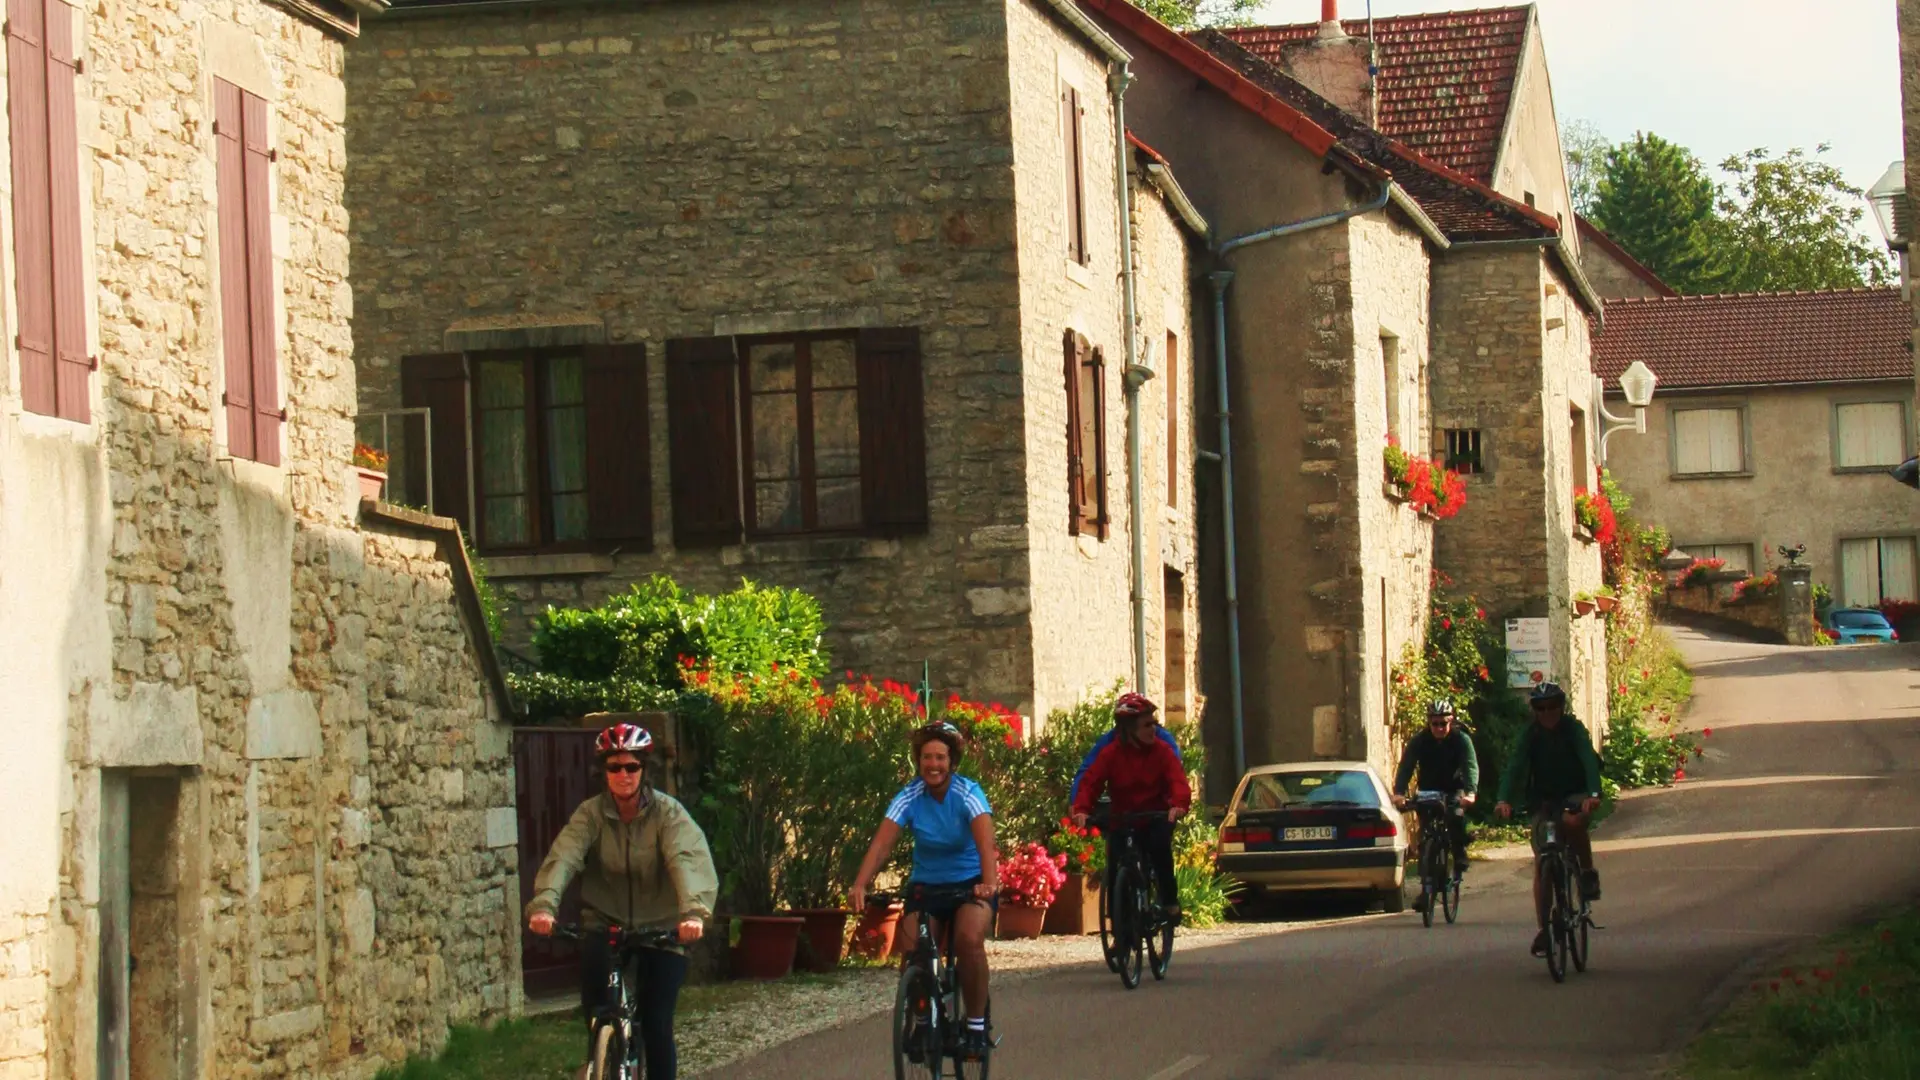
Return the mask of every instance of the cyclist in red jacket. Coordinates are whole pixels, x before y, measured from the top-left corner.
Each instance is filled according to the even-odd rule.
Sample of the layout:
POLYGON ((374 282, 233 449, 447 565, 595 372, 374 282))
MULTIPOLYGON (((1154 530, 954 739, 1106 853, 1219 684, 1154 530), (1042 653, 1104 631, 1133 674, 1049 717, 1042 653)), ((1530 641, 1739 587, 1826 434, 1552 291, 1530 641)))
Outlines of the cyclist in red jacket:
MULTIPOLYGON (((1174 823, 1191 809, 1191 791, 1181 760, 1172 748, 1157 736, 1156 706, 1141 694, 1129 693, 1117 699, 1114 709, 1117 738, 1100 752, 1082 780, 1072 805, 1075 823, 1083 827, 1103 791, 1111 797, 1111 810, 1116 821, 1125 815, 1149 812, 1165 812, 1165 820, 1131 828, 1152 866, 1160 896, 1169 900, 1164 909, 1167 918, 1177 922, 1180 915, 1172 849, 1174 823)), ((1107 869, 1109 888, 1115 867, 1110 860, 1107 869)))

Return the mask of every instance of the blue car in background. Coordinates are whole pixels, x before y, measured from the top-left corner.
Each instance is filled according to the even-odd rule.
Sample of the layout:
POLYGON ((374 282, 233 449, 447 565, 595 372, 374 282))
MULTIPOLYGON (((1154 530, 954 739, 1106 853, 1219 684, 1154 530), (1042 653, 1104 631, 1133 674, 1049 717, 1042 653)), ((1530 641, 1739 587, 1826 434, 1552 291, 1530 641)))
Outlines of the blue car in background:
POLYGON ((1881 611, 1868 608, 1838 608, 1829 612, 1824 621, 1825 629, 1837 638, 1839 644, 1880 643, 1892 643, 1898 641, 1897 633, 1881 611))

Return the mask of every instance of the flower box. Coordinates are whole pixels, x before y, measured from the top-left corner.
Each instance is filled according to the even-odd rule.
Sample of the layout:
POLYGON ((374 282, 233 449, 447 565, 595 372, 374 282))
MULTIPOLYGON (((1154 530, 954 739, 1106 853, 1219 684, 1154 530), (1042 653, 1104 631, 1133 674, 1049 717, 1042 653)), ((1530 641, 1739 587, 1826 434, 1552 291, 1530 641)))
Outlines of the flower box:
POLYGON ((1056 894, 1053 904, 1049 906, 1043 929, 1045 934, 1066 935, 1084 935, 1098 932, 1098 911, 1103 875, 1097 873, 1069 874, 1056 894))
POLYGON ((387 473, 356 465, 360 496, 362 500, 380 500, 387 477, 387 473))

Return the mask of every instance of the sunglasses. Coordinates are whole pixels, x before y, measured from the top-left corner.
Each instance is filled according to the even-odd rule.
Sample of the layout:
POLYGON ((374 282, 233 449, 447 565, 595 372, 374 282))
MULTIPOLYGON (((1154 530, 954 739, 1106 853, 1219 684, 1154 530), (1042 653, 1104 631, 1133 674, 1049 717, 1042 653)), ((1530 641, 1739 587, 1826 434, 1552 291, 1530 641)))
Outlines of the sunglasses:
POLYGON ((622 764, 609 764, 605 766, 606 772, 611 773, 633 774, 641 772, 645 766, 639 763, 624 763, 622 764))

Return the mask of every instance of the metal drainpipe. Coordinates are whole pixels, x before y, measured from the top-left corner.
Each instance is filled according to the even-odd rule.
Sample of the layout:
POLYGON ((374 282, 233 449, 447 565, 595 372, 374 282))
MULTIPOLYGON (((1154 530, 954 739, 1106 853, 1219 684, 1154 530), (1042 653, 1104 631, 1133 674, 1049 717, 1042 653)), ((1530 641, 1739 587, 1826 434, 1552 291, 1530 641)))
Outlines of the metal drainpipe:
MULTIPOLYGON (((1222 482, 1223 528, 1225 536, 1226 591, 1235 781, 1245 774, 1246 767, 1243 677, 1240 643, 1237 567, 1226 334, 1225 295, 1234 273, 1223 270, 1209 274, 1214 296, 1214 338, 1222 482)), ((1377 197, 1364 205, 1264 229, 1225 241, 1216 247, 1216 256, 1222 258, 1233 251, 1253 244, 1332 225, 1384 208, 1395 189, 1390 180, 1383 184, 1377 197)))
POLYGON ((1131 572, 1134 686, 1144 693, 1148 677, 1145 568, 1146 548, 1142 501, 1143 473, 1141 458, 1140 387, 1154 376, 1152 371, 1138 362, 1135 267, 1132 254, 1128 151, 1123 97, 1133 78, 1126 63, 1109 64, 1109 88, 1113 103, 1116 150, 1116 183, 1118 204, 1126 366, 1123 375, 1127 401, 1129 492, 1129 529, 1131 536, 1131 572))

